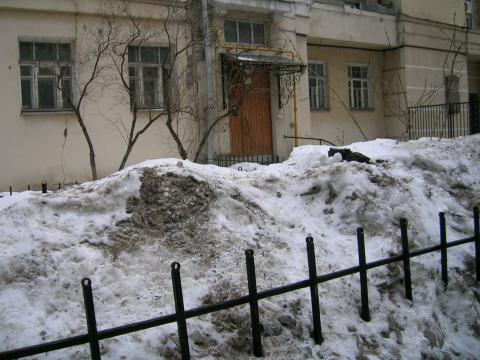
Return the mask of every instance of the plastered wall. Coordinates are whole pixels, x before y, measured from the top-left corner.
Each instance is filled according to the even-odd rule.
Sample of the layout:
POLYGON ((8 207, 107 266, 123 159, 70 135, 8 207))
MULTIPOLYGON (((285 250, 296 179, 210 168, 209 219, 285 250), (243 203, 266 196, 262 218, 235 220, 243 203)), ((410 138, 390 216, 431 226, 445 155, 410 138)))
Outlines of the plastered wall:
POLYGON ((378 51, 372 51, 316 46, 309 45, 308 50, 308 60, 324 61, 326 65, 328 81, 329 110, 311 110, 311 136, 325 139, 339 145, 365 140, 355 123, 356 121, 369 140, 385 136, 383 94, 382 85, 383 53, 378 51), (348 64, 361 64, 370 65, 370 86, 373 99, 373 108, 369 110, 350 110, 349 106, 348 85, 348 64))
MULTIPOLYGON (((19 38, 72 41, 75 53, 85 53, 89 45, 85 34, 100 24, 100 18, 87 14, 59 13, 1 9, 0 14, 0 28, 2 48, 0 55, 0 74, 2 81, 0 88, 0 107, 2 111, 0 118, 0 141, 2 148, 0 155, 0 166, 2 173, 0 180, 0 190, 6 190, 10 184, 14 189, 23 190, 27 184, 40 184, 43 179, 51 183, 81 181, 91 180, 87 146, 80 128, 72 113, 21 114, 21 102, 19 52, 18 44, 19 38)), ((120 94, 114 86, 107 86, 101 90, 97 88, 89 94, 83 108, 86 123, 92 138, 96 154, 98 172, 100 177, 105 176, 117 170, 127 145, 119 131, 129 126, 131 119, 128 99, 120 94)), ((150 158, 170 156, 178 156, 176 147, 167 131, 164 117, 155 124, 140 138, 133 151, 127 164, 135 163, 150 158)), ((89 71, 76 65, 74 69, 77 79, 84 80, 89 71)), ((138 127, 145 125, 148 113, 140 113, 138 121, 138 127)), ((159 37, 151 40, 160 45, 166 40, 159 37)), ((116 80, 112 77, 107 82, 113 84, 116 80)))
POLYGON ((451 24, 455 23, 457 25, 464 26, 465 22, 465 17, 464 0, 401 0, 401 13, 409 16, 432 20, 438 22, 451 24))

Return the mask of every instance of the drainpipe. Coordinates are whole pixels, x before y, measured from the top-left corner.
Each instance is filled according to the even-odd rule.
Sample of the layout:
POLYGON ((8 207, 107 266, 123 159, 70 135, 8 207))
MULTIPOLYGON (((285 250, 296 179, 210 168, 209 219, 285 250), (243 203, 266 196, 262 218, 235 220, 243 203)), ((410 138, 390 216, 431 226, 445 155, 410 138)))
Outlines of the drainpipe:
MULTIPOLYGON (((204 30, 204 48, 205 58, 206 76, 207 98, 207 132, 211 127, 214 120, 213 106, 214 102, 213 83, 213 70, 212 68, 213 64, 212 47, 211 49, 212 39, 209 25, 208 10, 208 4, 207 0, 202 0, 202 15, 204 30)), ((207 160, 208 164, 213 164, 213 133, 210 132, 207 139, 207 160)))

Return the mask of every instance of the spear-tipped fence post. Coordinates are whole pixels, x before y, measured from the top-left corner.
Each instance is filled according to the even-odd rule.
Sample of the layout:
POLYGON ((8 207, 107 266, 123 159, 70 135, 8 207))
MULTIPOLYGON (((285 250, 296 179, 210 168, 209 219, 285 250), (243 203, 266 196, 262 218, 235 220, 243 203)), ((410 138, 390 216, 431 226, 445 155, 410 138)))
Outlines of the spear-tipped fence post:
POLYGON ((478 207, 474 207, 473 212, 474 210, 474 226, 475 248, 475 252, 476 272, 476 282, 480 281, 480 226, 479 213, 479 209, 478 207))
POLYGON ((12 186, 10 186, 9 189, 10 196, 12 196, 12 186))
POLYGON ((93 298, 91 283, 91 279, 85 278, 82 281, 82 286, 87 326, 88 335, 91 355, 91 360, 101 360, 99 345, 98 335, 95 314, 93 298))
POLYGON ((444 211, 439 213, 440 227, 440 235, 441 257, 441 277, 445 287, 447 287, 448 283, 448 274, 447 251, 447 241, 446 228, 445 215, 444 211))
POLYGON ((249 249, 245 251, 246 259, 247 275, 249 295, 249 300, 251 317, 251 321, 253 344, 253 352, 256 357, 260 357, 263 355, 261 339, 259 318, 258 301, 256 282, 255 266, 254 259, 254 255, 253 250, 249 249))
POLYGON ((371 318, 370 316, 368 294, 367 274, 366 261, 365 251, 364 236, 364 232, 363 228, 357 228, 357 240, 358 246, 359 266, 359 270, 361 290, 361 311, 360 315, 363 320, 368 322, 371 318))
POLYGON ((408 300, 413 301, 412 292, 411 280, 410 261, 410 256, 409 249, 407 227, 408 229, 408 221, 405 219, 403 217, 400 221, 401 234, 402 250, 403 263, 404 275, 405 291, 405 295, 408 300))
POLYGON ((189 360, 190 356, 188 338, 187 328, 185 314, 182 288, 181 284, 180 269, 180 264, 177 262, 173 262, 171 265, 171 273, 175 305, 176 316, 178 332, 180 344, 181 356, 182 360, 189 360))
POLYGON ((314 340, 317 344, 321 344, 323 340, 321 328, 321 322, 319 302, 319 298, 317 280, 317 276, 315 254, 313 238, 311 237, 307 237, 306 240, 309 273, 310 287, 310 291, 312 308, 313 330, 313 336, 314 340))

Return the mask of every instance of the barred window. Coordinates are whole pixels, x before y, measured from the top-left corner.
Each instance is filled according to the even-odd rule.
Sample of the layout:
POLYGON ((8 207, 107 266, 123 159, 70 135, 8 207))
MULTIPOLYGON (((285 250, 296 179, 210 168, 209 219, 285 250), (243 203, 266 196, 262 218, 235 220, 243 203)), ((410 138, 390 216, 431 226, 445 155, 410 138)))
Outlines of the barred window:
POLYGON ((310 62, 308 65, 309 83, 309 87, 310 109, 328 109, 328 103, 326 87, 327 82, 326 73, 326 67, 324 63, 320 62, 310 62))
POLYGON ((349 97, 350 104, 350 108, 355 109, 368 109, 372 107, 371 100, 370 92, 369 75, 369 65, 349 65, 348 68, 349 97))
POLYGON ((168 48, 147 46, 129 46, 128 52, 129 68, 129 86, 131 90, 130 97, 131 108, 136 104, 138 109, 160 109, 164 108, 163 93, 164 71, 168 64, 168 48))
POLYGON ((72 94, 72 76, 71 43, 31 42, 20 42, 19 45, 21 85, 22 105, 22 111, 26 112, 31 111, 55 111, 64 109, 68 110, 71 109, 70 101, 72 94))

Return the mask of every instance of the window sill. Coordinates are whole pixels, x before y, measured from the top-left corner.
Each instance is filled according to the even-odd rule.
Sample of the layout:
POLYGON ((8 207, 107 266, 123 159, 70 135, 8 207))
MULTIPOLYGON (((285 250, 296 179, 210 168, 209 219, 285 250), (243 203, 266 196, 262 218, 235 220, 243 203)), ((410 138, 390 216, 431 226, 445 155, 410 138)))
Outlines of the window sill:
POLYGON ((310 111, 321 112, 328 112, 332 110, 329 108, 310 108, 310 111))
MULTIPOLYGON (((152 108, 150 109, 139 109, 138 108, 137 113, 159 113, 166 114, 167 112, 168 111, 164 108, 152 108)), ((133 110, 132 109, 129 111, 133 113, 133 110)))
POLYGON ((375 108, 370 108, 371 107, 367 108, 350 108, 350 111, 360 111, 362 112, 375 111, 375 108))
POLYGON ((231 42, 225 41, 225 45, 226 44, 230 46, 233 46, 248 47, 252 49, 259 48, 270 48, 270 46, 266 44, 255 44, 249 43, 235 42, 231 42))
POLYGON ((75 111, 71 110, 63 109, 61 110, 22 110, 20 113, 21 116, 29 116, 48 115, 73 115, 75 111))

